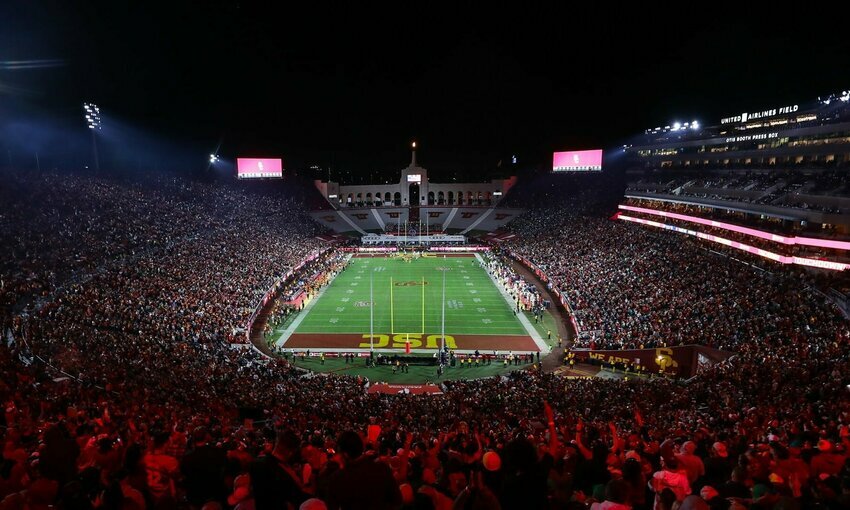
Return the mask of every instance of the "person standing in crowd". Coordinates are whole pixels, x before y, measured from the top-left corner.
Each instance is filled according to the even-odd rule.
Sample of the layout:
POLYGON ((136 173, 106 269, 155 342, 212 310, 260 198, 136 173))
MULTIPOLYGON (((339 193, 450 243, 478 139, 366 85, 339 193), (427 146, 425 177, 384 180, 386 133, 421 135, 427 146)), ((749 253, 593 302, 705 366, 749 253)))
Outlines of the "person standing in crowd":
POLYGON ((342 457, 341 469, 331 478, 328 505, 329 510, 393 509, 402 507, 402 498, 400 490, 391 470, 386 463, 380 461, 371 455, 363 455, 364 447, 362 438, 354 431, 346 431, 341 433, 337 441, 337 447, 342 457))
POLYGON ((716 487, 728 480, 734 466, 730 463, 726 446, 723 442, 717 441, 712 446, 708 457, 704 463, 706 484, 716 487))
POLYGON ((142 463, 147 475, 147 486, 157 506, 167 506, 174 503, 173 499, 176 495, 176 489, 175 482, 180 472, 180 466, 178 460, 166 452, 171 434, 161 431, 156 431, 153 435, 153 441, 152 448, 142 457, 142 463))
POLYGON ((666 489, 670 489, 675 495, 677 501, 681 502, 685 497, 691 493, 691 488, 686 474, 679 470, 678 461, 673 457, 666 457, 662 456, 661 461, 662 469, 654 473, 649 482, 649 487, 656 495, 654 510, 661 510, 661 494, 666 489))
POLYGON ((279 429, 276 434, 274 448, 270 453, 261 457, 250 466, 250 478, 257 510, 293 508, 297 508, 310 497, 303 489, 302 482, 296 469, 296 459, 300 451, 301 443, 297 435, 291 431, 283 429, 279 429))
POLYGON ((697 447, 696 443, 692 441, 686 441, 681 447, 680 452, 674 456, 679 464, 686 474, 690 485, 693 487, 697 479, 705 475, 705 468, 703 462, 700 457, 695 454, 697 447))
POLYGON ((192 433, 192 447, 182 459, 180 469, 183 475, 188 499, 191 503, 199 506, 210 500, 222 500, 226 492, 224 484, 224 474, 226 463, 226 453, 221 447, 211 443, 207 429, 199 425, 192 433))

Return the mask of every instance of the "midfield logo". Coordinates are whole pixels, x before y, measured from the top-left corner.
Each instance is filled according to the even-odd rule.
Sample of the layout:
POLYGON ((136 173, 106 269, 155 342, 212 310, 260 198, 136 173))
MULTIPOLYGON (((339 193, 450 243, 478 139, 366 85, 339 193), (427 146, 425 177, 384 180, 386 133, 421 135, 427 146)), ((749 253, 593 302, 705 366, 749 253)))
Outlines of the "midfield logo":
POLYGON ((389 212, 387 213, 388 217, 395 219, 399 217, 400 213, 398 212, 389 212))
POLYGON ((513 215, 511 214, 502 213, 498 213, 495 215, 495 219, 498 221, 509 217, 513 215))
POLYGON ((332 215, 326 215, 328 216, 323 216, 322 219, 328 222, 334 222, 336 218, 332 215))
POLYGON ((428 213, 430 218, 436 218, 440 217, 443 213, 442 211, 439 211, 435 212, 430 212, 428 213))
POLYGON ((468 219, 480 213, 474 212, 462 212, 461 214, 463 218, 468 219))
POLYGON ((352 216, 362 221, 363 220, 365 220, 368 216, 368 214, 366 213, 353 213, 352 216))

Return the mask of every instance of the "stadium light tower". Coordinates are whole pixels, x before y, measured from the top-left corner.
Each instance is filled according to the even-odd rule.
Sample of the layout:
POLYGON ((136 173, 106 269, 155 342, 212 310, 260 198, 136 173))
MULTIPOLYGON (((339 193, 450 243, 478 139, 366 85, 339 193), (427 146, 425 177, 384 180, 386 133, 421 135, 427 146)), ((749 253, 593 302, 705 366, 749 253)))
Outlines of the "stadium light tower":
POLYGON ((222 160, 219 155, 219 151, 221 147, 223 139, 220 138, 216 147, 214 151, 209 154, 209 162, 207 172, 209 172, 213 165, 222 160))
POLYGON ((92 134, 93 153, 96 171, 100 172, 99 163, 99 159, 96 141, 96 132, 102 129, 102 123, 100 115, 99 108, 96 104, 86 102, 84 105, 85 116, 88 128, 89 128, 92 134))

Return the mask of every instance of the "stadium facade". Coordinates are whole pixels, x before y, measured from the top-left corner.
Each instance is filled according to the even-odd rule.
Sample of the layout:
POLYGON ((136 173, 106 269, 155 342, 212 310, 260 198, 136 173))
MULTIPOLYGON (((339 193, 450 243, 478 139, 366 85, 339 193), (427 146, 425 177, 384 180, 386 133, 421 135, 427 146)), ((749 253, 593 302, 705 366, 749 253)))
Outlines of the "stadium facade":
POLYGON ((811 104, 774 105, 769 108, 738 113, 719 119, 714 125, 704 126, 698 123, 688 123, 649 129, 626 148, 626 152, 635 156, 647 166, 659 168, 718 167, 768 168, 792 165, 824 165, 850 162, 850 105, 848 91, 819 99, 811 104))
POLYGON ((809 234, 827 230, 831 235, 850 233, 850 194, 841 175, 850 165, 850 91, 842 91, 806 104, 776 104, 727 115, 707 125, 695 121, 651 128, 622 146, 632 180, 625 195, 632 201, 647 201, 694 206, 707 213, 744 220, 767 220, 783 231, 806 230, 809 234))
POLYGON ((390 184, 344 185, 338 182, 317 180, 313 183, 327 202, 328 208, 311 212, 312 217, 322 225, 338 233, 352 233, 363 235, 370 233, 393 232, 401 225, 416 223, 419 231, 465 234, 475 231, 492 232, 517 217, 523 210, 497 207, 500 201, 516 183, 516 177, 477 183, 437 183, 429 179, 428 170, 418 165, 416 159, 416 150, 414 144, 410 165, 400 170, 398 182, 390 184))

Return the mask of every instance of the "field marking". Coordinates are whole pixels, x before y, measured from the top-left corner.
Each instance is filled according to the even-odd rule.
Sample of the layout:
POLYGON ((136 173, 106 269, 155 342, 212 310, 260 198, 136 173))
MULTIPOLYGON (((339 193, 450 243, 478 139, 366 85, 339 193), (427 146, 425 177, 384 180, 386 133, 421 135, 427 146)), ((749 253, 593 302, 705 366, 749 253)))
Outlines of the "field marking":
MULTIPOLYGON (((302 311, 281 334, 273 344, 279 347, 285 344, 286 340, 291 336, 301 323, 309 314, 313 307, 318 303, 325 292, 330 287, 334 280, 331 280, 328 284, 324 285, 314 297, 306 306, 302 311)), ((345 263, 348 264, 351 258, 351 254, 347 254, 345 259, 345 263)))
MULTIPOLYGON (((330 283, 322 287, 319 292, 308 304, 302 312, 278 338, 277 343, 282 345, 294 333, 312 334, 333 333, 360 334, 362 331, 352 332, 350 324, 333 311, 336 306, 329 303, 315 308, 317 302, 321 302, 325 291, 336 283, 336 279, 342 276, 340 272, 330 283), (297 331, 307 317, 316 322, 309 329, 317 328, 317 331, 297 331), (340 323, 329 323, 329 318, 337 318, 340 323)), ((517 317, 509 317, 513 310, 509 304, 504 318, 490 318, 490 323, 479 323, 473 333, 459 333, 464 334, 490 336, 518 335, 522 333, 505 333, 505 329, 516 329, 517 317)), ((471 299, 479 305, 501 307, 506 302, 510 303, 510 299, 506 299, 500 286, 487 273, 495 290, 488 284, 480 291, 483 298, 475 297, 471 299)), ((451 292, 456 295, 462 295, 464 290, 469 290, 476 295, 478 290, 468 288, 465 284, 471 282, 447 280, 446 285, 447 294, 451 292)), ((480 264, 476 267, 477 258, 469 257, 470 266, 477 271, 488 272, 480 264)), ((447 329, 450 322, 467 325, 466 319, 451 319, 447 318, 447 329)), ((380 264, 379 260, 358 258, 358 264, 365 264, 373 261, 380 264)), ((372 266, 372 270, 387 271, 389 266, 372 266)), ((419 310, 409 310, 410 318, 419 317, 419 310)), ((527 334, 528 327, 520 319, 520 324, 527 334)), ((455 259, 456 264, 462 265, 467 261, 455 259)), ((349 296, 339 299, 344 303, 349 302, 349 296)), ((407 313, 402 312, 403 320, 407 319, 407 313)), ((484 278, 476 273, 475 279, 484 278)), ((341 291, 347 290, 343 287, 336 290, 341 291)), ((386 320, 385 316, 379 320, 386 320)), ((354 257, 349 255, 348 260, 354 257)))
MULTIPOLYGON (((551 349, 542 338, 535 328, 531 324, 524 314, 516 314, 517 318, 537 345, 541 353, 548 354, 551 349)), ((482 257, 477 253, 474 255, 482 266, 482 268, 505 299, 511 312, 514 310, 515 304, 505 288, 500 284, 486 268, 482 257)))

